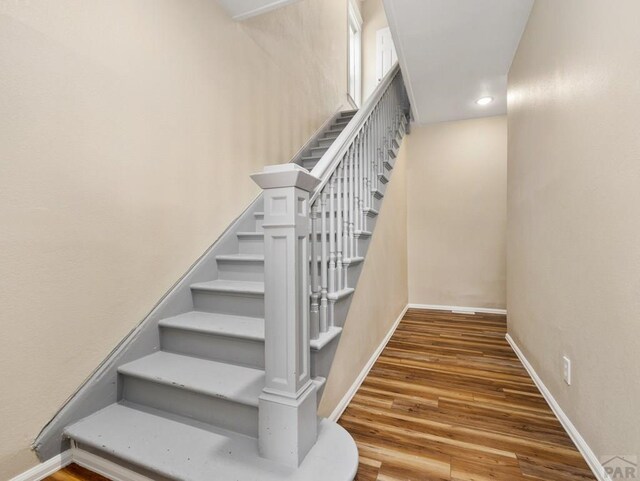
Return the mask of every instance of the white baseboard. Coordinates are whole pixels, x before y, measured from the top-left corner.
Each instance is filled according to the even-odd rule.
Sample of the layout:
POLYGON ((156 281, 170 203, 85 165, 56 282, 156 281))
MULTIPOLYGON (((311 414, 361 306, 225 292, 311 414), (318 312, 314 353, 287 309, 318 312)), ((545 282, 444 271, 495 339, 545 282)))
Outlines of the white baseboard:
POLYGON ((510 335, 506 334, 506 339, 542 394, 556 416, 578 449, 585 459, 591 470, 599 481, 612 481, 606 472, 595 454, 568 417, 543 382, 510 335))
POLYGON ((65 467, 72 462, 71 450, 67 450, 60 454, 12 478, 10 481, 38 481, 56 472, 65 467))
POLYGON ((77 464, 93 472, 103 476, 113 481, 153 481, 153 480, 121 466, 113 462, 86 451, 74 447, 38 465, 11 479, 10 481, 40 481, 60 470, 72 463, 77 464))
POLYGON ((93 472, 101 475, 113 481, 154 481, 149 478, 139 474, 133 471, 94 454, 75 447, 71 449, 73 462, 93 472))
POLYGON ((382 341, 364 367, 354 382, 333 411, 328 419, 334 422, 338 420, 349 404, 378 358, 388 343, 394 333, 409 307, 409 305, 406 305, 382 341))
POLYGON ((417 309, 438 310, 472 314, 477 312, 481 313, 496 314, 506 315, 508 310, 504 309, 487 308, 475 307, 453 306, 440 305, 420 304, 410 303, 407 307, 417 309))

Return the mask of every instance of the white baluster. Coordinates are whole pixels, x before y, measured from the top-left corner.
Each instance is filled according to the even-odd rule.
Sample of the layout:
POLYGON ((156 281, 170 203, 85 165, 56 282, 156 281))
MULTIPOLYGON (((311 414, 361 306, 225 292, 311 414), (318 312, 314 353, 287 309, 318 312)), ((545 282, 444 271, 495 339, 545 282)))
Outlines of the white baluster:
POLYGON ((347 275, 349 259, 349 220, 348 222, 349 214, 348 183, 349 160, 351 155, 351 147, 343 159, 342 178, 342 210, 343 214, 342 231, 342 246, 343 252, 342 261, 343 267, 341 289, 344 289, 348 286, 347 281, 347 275))
POLYGON ((366 231, 365 208, 364 196, 365 176, 364 174, 365 170, 365 155, 366 151, 365 149, 366 145, 365 143, 364 130, 360 136, 360 147, 361 153, 359 161, 360 164, 359 173, 358 185, 360 194, 359 199, 359 207, 358 211, 360 218, 360 231, 366 231))
POLYGON ((337 245, 336 268, 336 284, 337 290, 341 290, 343 287, 342 282, 343 260, 343 221, 344 215, 343 208, 344 204, 342 196, 343 196, 344 159, 341 160, 337 169, 337 198, 336 227, 336 241, 337 245))
POLYGON ((334 308, 336 288, 336 214, 336 185, 337 171, 332 174, 329 186, 329 256, 328 279, 329 316, 329 326, 334 326, 334 308))
MULTIPOLYGON (((327 193, 323 191, 321 195, 321 259, 320 266, 321 288, 320 315, 320 332, 323 333, 327 331, 328 327, 328 277, 327 273, 328 265, 327 261, 328 253, 327 239, 328 235, 327 228, 327 193)), ((315 258, 313 262, 318 262, 315 258)))
POLYGON ((349 259, 351 260, 357 256, 357 246, 355 236, 355 169, 356 151, 355 144, 350 155, 349 168, 349 183, 348 187, 349 197, 349 259))
POLYGON ((319 303, 319 298, 318 265, 317 260, 318 254, 317 249, 318 245, 317 232, 317 221, 319 214, 319 198, 312 207, 310 215, 311 229, 310 255, 311 273, 311 292, 310 315, 310 333, 311 339, 318 339, 319 335, 320 318, 319 303))

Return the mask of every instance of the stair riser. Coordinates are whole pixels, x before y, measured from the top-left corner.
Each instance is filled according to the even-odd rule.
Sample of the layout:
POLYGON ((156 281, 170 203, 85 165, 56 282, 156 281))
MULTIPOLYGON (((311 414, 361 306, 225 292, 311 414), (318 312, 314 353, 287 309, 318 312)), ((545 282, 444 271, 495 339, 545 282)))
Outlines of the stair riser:
MULTIPOLYGON (((122 467, 147 478, 154 481, 175 481, 175 478, 166 477, 154 471, 145 468, 134 462, 115 456, 103 447, 101 448, 85 444, 76 440, 76 445, 77 449, 91 453, 104 459, 112 462, 122 467)), ((74 481, 78 479, 74 477, 74 481)), ((120 480, 124 478, 116 478, 120 480)))
POLYGON ((331 138, 327 139, 320 139, 318 143, 319 147, 327 148, 331 146, 335 140, 335 138, 331 138))
POLYGON ((257 368, 264 369, 264 342, 260 341, 222 336, 215 335, 179 329, 168 328, 164 327, 161 331, 161 342, 162 350, 185 355, 257 368))
POLYGON ((195 310, 207 312, 251 317, 264 318, 264 296, 258 296, 215 291, 192 290, 194 306, 195 310))
POLYGON ((328 140, 335 141, 335 139, 339 136, 340 132, 328 132, 322 137, 321 141, 328 140))
MULTIPOLYGON (((325 377, 329 374, 331 365, 332 362, 339 343, 340 336, 332 341, 321 350, 318 351, 314 350, 311 351, 311 374, 313 377, 317 376, 321 376, 325 377)), ((318 393, 318 398, 321 399, 321 392, 318 393)))
POLYGON ((223 261, 225 262, 218 261, 218 275, 219 279, 226 280, 249 281, 264 282, 264 262, 223 261))
POLYGON ((123 398, 127 401, 139 404, 193 419, 246 435, 257 437, 258 429, 258 407, 249 406, 223 399, 183 389, 129 376, 122 376, 124 381, 123 392, 123 398))
POLYGON ((308 160, 304 160, 306 161, 303 161, 303 167, 308 170, 311 171, 318 161, 316 160, 312 161, 308 160))
POLYGON ((327 150, 328 147, 324 147, 320 146, 322 147, 314 147, 310 149, 310 155, 315 156, 321 157, 327 150))
MULTIPOLYGON (((343 327, 353 298, 353 295, 349 295, 351 296, 344 297, 336 302, 334 306, 334 317, 337 327, 343 327)), ((349 270, 353 271, 357 269, 353 268, 349 270)), ((328 375, 328 371, 325 375, 328 375)))
POLYGON ((264 254, 264 240, 262 236, 258 238, 239 238, 239 253, 244 254, 264 254))

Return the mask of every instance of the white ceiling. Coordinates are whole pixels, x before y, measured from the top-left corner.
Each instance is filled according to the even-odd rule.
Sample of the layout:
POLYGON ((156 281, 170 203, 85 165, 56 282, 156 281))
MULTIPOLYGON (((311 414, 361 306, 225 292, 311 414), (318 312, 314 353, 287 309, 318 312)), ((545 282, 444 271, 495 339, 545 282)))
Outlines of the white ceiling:
POLYGON ((506 102, 507 74, 528 18, 534 0, 383 0, 385 9, 403 73, 412 103, 413 113, 418 124, 506 114, 506 102), (493 96, 495 101, 484 107, 475 104, 476 100, 485 96, 493 96))

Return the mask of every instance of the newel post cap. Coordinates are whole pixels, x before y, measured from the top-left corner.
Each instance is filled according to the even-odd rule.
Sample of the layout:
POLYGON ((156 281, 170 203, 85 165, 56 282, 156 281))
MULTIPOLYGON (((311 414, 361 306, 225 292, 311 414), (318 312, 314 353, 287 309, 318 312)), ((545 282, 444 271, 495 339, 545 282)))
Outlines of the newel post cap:
POLYGON ((251 177, 262 189, 269 189, 287 187, 295 187, 310 192, 320 183, 320 179, 310 174, 308 170, 295 163, 288 163, 286 164, 265 166, 262 172, 252 174, 251 177))

